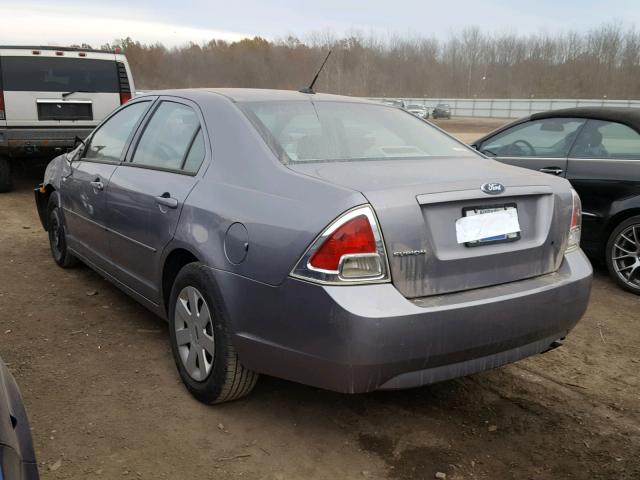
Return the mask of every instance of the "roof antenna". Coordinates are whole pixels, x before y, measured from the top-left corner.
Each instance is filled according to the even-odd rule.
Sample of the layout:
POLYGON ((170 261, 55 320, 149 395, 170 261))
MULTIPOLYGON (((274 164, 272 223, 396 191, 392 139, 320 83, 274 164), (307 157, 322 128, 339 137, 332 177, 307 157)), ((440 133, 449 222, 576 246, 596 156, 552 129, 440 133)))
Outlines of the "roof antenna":
POLYGON ((317 93, 313 90, 313 88, 317 80, 319 75, 323 69, 328 59, 332 52, 332 50, 329 50, 329 51, 320 67, 317 72, 311 83, 308 87, 300 89, 299 92, 309 94, 313 94, 317 93))

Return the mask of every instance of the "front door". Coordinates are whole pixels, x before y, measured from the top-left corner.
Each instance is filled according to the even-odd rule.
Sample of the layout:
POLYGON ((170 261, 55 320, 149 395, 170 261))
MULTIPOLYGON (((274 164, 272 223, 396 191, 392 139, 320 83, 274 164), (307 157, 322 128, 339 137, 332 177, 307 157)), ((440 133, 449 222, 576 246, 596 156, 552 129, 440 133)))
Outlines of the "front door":
POLYGON ((524 122, 497 134, 484 142, 479 146, 479 150, 487 156, 494 157, 501 162, 564 177, 567 167, 567 156, 571 147, 575 141, 577 133, 584 123, 584 119, 560 118, 549 118, 524 122))
POLYGON ((71 173, 62 179, 63 206, 69 246, 98 267, 108 270, 109 251, 106 230, 106 194, 110 180, 120 161, 129 138, 150 102, 138 102, 125 107, 117 112, 98 128, 89 139, 86 147, 79 154, 80 158, 71 164, 71 173))
POLYGON ((191 105, 173 100, 162 100, 157 106, 139 139, 131 160, 118 167, 111 179, 107 202, 110 251, 115 265, 115 276, 122 282, 152 302, 159 305, 162 268, 160 262, 163 250, 173 237, 186 198, 197 182, 196 174, 205 154, 203 135, 198 114, 191 105))

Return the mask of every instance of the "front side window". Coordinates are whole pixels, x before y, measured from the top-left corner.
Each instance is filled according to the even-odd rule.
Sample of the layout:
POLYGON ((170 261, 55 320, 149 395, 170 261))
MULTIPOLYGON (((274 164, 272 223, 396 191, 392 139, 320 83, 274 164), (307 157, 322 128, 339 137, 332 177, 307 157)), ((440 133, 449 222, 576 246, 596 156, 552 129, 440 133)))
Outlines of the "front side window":
POLYGON ((318 102, 300 101, 273 101, 269 102, 246 102, 241 105, 242 109, 256 126, 266 142, 283 163, 326 162, 347 162, 372 160, 425 159, 432 157, 465 157, 476 156, 475 152, 407 112, 394 108, 374 104, 322 101, 318 102))
POLYGON ((491 156, 516 157, 542 157, 559 158, 566 157, 576 138, 579 128, 584 124, 585 120, 568 118, 549 118, 522 123, 496 135, 483 143, 480 147, 480 151, 485 154, 491 156))
POLYGON ((119 162, 124 148, 133 129, 150 103, 147 101, 142 101, 126 106, 111 117, 102 125, 98 129, 91 138, 88 147, 85 152, 84 157, 91 160, 109 162, 119 162))
POLYGON ((188 153, 200 129, 200 123, 196 112, 189 106, 179 103, 168 101, 163 101, 156 110, 146 127, 136 149, 132 162, 136 164, 171 170, 179 170, 183 168, 188 153))
POLYGON ((628 126, 615 122, 595 120, 589 120, 581 132, 571 152, 571 157, 576 158, 605 158, 628 159, 640 159, 640 134, 628 126))

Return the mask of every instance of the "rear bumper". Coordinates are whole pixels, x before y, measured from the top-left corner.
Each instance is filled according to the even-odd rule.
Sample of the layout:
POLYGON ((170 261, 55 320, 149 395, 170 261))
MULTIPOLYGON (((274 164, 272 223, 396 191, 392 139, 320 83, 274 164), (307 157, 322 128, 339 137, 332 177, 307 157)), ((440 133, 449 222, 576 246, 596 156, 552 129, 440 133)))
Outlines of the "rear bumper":
POLYGON ((92 132, 93 128, 89 127, 73 127, 53 128, 49 127, 39 128, 33 128, 15 127, 7 128, 0 128, 0 154, 7 154, 15 157, 28 156, 34 155, 40 152, 63 151, 74 146, 76 137, 85 138, 92 132))
POLYGON ((592 267, 581 250, 567 254, 558 272, 531 279, 459 293, 408 300, 390 284, 341 287, 320 286, 290 279, 278 287, 267 286, 226 273, 215 272, 235 334, 235 345, 241 360, 247 367, 259 372, 335 391, 354 393, 383 389, 409 388, 462 376, 497 367, 547 350, 555 340, 566 336, 582 316, 588 304, 592 277, 592 267))

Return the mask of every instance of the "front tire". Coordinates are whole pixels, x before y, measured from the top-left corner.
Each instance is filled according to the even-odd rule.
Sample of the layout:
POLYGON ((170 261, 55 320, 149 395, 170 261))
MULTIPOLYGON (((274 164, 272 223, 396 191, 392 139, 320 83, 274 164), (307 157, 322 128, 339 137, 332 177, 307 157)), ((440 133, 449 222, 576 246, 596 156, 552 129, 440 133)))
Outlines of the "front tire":
POLYGON ((637 295, 640 295, 640 215, 630 218, 620 223, 613 231, 610 236, 606 246, 606 259, 607 265, 610 275, 620 287, 637 295))
POLYGON ((205 404, 222 403, 240 398, 248 394, 257 382, 258 374, 247 369, 241 364, 231 340, 226 316, 221 306, 221 300, 214 286, 214 279, 203 264, 195 262, 184 266, 178 274, 171 291, 169 310, 169 325, 171 346, 177 369, 184 384, 194 397, 205 404))
POLYGON ((11 161, 8 157, 0 156, 0 193, 8 192, 12 190, 12 176, 11 161))
POLYGON ((59 206, 52 195, 49 201, 48 210, 48 220, 47 227, 51 254, 55 262, 62 268, 70 268, 78 264, 78 259, 68 251, 64 221, 61 210, 59 206))

